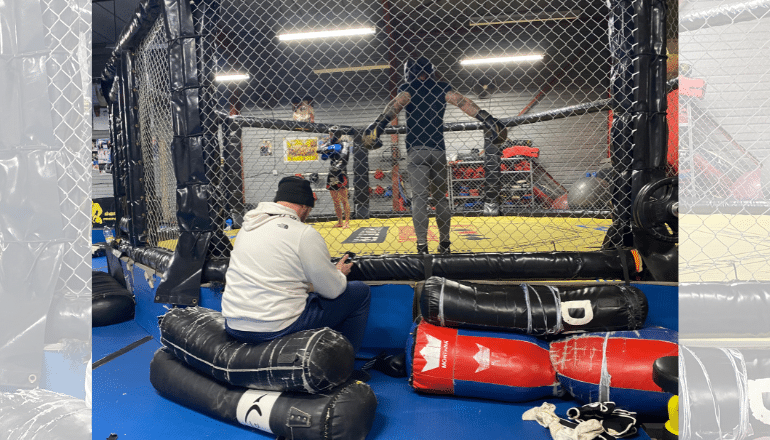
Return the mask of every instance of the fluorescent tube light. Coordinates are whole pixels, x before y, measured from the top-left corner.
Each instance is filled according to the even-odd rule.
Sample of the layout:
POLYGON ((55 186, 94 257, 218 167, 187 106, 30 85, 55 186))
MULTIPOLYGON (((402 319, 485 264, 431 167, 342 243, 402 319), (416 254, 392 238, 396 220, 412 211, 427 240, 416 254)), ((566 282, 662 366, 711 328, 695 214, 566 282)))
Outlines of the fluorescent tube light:
POLYGON ((240 81, 249 79, 249 74, 243 74, 237 73, 239 74, 221 74, 215 76, 215 81, 220 82, 240 81))
POLYGON ((568 10, 562 11, 544 11, 540 13, 530 13, 476 17, 469 18, 469 26, 497 25, 502 24, 508 24, 551 21, 568 20, 577 19, 579 14, 576 11, 568 10))
POLYGON ((292 40, 326 38, 372 34, 375 33, 375 29, 370 27, 360 28, 338 30, 309 32, 289 34, 282 34, 278 35, 279 40, 285 41, 292 40))
POLYGON ((543 59, 543 55, 526 55, 524 56, 498 57, 489 58, 469 59, 462 60, 460 63, 462 65, 470 65, 487 64, 498 63, 517 62, 534 61, 538 61, 543 59))
POLYGON ((345 67, 335 68, 317 69, 312 71, 316 74, 322 74, 343 72, 356 71, 380 70, 389 69, 391 65, 387 64, 380 65, 360 66, 345 67))

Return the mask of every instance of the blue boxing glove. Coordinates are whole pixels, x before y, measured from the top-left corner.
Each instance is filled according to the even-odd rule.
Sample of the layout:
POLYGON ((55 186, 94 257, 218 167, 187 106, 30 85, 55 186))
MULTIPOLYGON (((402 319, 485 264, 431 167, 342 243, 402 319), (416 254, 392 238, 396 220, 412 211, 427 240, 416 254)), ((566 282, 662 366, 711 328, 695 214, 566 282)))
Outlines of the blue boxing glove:
POLYGON ((321 154, 321 160, 327 160, 331 157, 336 156, 341 154, 343 147, 339 144, 332 144, 330 145, 322 146, 317 149, 317 153, 321 154))

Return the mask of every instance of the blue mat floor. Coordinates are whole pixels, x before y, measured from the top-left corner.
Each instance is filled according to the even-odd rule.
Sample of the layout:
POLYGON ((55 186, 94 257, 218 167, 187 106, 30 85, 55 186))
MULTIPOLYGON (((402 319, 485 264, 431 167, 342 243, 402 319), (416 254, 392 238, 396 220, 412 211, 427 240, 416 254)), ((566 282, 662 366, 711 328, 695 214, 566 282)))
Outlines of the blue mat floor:
MULTIPOLYGON (((160 396, 149 382, 149 366, 154 353, 160 346, 156 317, 166 311, 165 305, 153 303, 154 290, 145 280, 143 271, 135 268, 136 274, 126 273, 137 299, 137 315, 135 321, 93 329, 93 361, 98 362, 133 344, 144 342, 93 369, 93 439, 105 439, 114 433, 121 439, 145 439, 184 440, 214 438, 233 440, 246 439, 275 439, 274 435, 236 424, 218 421, 172 402, 160 396)), ((392 378, 373 370, 369 383, 378 400, 376 418, 367 439, 408 440, 524 439, 529 440, 551 440, 550 433, 536 422, 520 420, 524 411, 542 404, 543 400, 515 404, 488 400, 416 393, 405 379, 392 378)), ((365 338, 365 347, 358 355, 363 358, 375 355, 384 349, 393 352, 403 346, 411 321, 413 288, 407 285, 372 286, 372 308, 365 338)), ((650 315, 647 324, 676 328, 676 302, 670 289, 644 285, 644 290, 650 300, 650 315)), ((564 417, 568 408, 580 405, 574 399, 548 399, 557 406, 557 415, 564 417)), ((218 293, 203 289, 201 304, 218 310, 218 293)), ((93 258, 94 270, 107 271, 106 257, 93 258)), ((651 440, 646 433, 640 432, 630 440, 651 440)))
MULTIPOLYGON (((149 365, 154 353, 160 346, 156 336, 152 339, 100 366, 93 371, 93 439, 104 439, 113 433, 118 434, 118 439, 152 439, 161 438, 165 440, 217 438, 233 440, 262 438, 273 439, 272 435, 239 425, 218 421, 185 408, 158 395, 149 380, 149 365)), ((535 422, 521 420, 521 414, 529 408, 541 405, 543 401, 515 404, 477 399, 419 394, 412 390, 405 379, 395 379, 373 370, 370 385, 378 398, 377 416, 367 439, 409 440, 512 439, 551 440, 548 431, 535 422)), ((147 333, 133 322, 94 329, 93 349, 95 361, 133 342, 146 337, 147 333)), ((550 399, 557 407, 557 413, 562 415, 577 402, 566 399, 550 399)), ((631 438, 637 440, 651 438, 643 433, 631 438)))

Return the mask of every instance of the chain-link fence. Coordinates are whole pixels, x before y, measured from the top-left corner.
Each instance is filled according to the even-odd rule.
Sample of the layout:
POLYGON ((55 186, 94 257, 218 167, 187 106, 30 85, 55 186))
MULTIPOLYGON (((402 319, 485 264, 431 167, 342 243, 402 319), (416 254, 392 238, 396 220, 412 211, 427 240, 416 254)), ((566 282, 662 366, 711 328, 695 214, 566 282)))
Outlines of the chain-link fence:
MULTIPOLYGON (((599 250, 611 223, 613 203, 627 205, 622 220, 630 223, 631 183, 618 181, 617 169, 631 174, 632 151, 628 148, 612 149, 611 70, 618 63, 610 50, 610 34, 636 58, 637 30, 625 29, 626 21, 614 19, 607 3, 582 1, 533 2, 518 6, 481 1, 428 3, 401 1, 285 1, 247 2, 226 0, 194 3, 203 134, 206 145, 206 177, 210 180, 209 211, 216 228, 237 230, 245 213, 262 201, 271 201, 280 178, 297 174, 311 181, 318 199, 310 219, 327 239, 332 255, 354 247, 363 254, 414 253, 416 242, 427 241, 432 252, 440 241, 452 241, 452 252, 599 250), (421 57, 428 59, 434 71, 426 75, 442 92, 424 96, 406 81, 404 65, 421 57), (396 99, 398 114, 390 114, 380 139, 383 147, 369 151, 361 144, 364 131, 396 99), (436 175, 426 182, 412 165, 421 147, 438 149, 436 175), (504 144, 485 141, 485 112, 509 127, 504 144), (318 151, 328 143, 330 126, 338 126, 347 161, 341 170, 338 151, 318 151), (365 29, 357 34, 318 37, 313 32, 328 30, 365 29), (357 235, 377 235, 385 229, 388 239, 357 240, 357 235), (430 218, 427 233, 422 219, 424 211, 430 218), (292 40, 291 34, 311 33, 292 40)), ((174 178, 171 160, 171 112, 162 97, 169 92, 163 28, 157 23, 137 50, 136 67, 147 208, 149 245, 174 248, 174 178)), ((615 87, 635 89, 640 74, 616 74, 615 87)), ((634 145, 634 129, 618 133, 615 142, 634 145)), ((623 110, 642 111, 633 104, 623 110)))
POLYGON ((679 43, 680 82, 679 109, 681 194, 683 215, 679 226, 682 231, 680 281, 743 281, 768 280, 767 257, 769 249, 770 211, 768 167, 770 124, 768 108, 770 95, 770 43, 770 2, 762 1, 740 2, 708 2, 682 2, 679 43))
MULTIPOLYGON (((86 357, 80 365, 83 369, 90 353, 90 306, 85 310, 78 307, 84 302, 90 305, 91 290, 90 253, 90 148, 91 143, 90 116, 91 12, 90 3, 82 0, 67 2, 45 0, 38 2, 4 2, 1 6, 0 97, 0 211, 0 299, 4 305, 0 315, 0 391, 51 386, 50 378, 62 372, 43 363, 43 349, 86 357), (61 347, 79 345, 71 353, 61 347)), ((76 381, 82 391, 85 377, 80 376, 76 381)), ((7 415, 8 403, 0 412, 7 415)))
POLYGON ((176 185, 171 154, 172 133, 171 100, 167 36, 164 27, 164 21, 162 17, 155 21, 146 37, 137 50, 135 69, 136 84, 139 95, 139 139, 145 164, 144 168, 145 192, 147 211, 147 242, 154 246, 162 245, 177 238, 178 232, 176 221, 176 185))

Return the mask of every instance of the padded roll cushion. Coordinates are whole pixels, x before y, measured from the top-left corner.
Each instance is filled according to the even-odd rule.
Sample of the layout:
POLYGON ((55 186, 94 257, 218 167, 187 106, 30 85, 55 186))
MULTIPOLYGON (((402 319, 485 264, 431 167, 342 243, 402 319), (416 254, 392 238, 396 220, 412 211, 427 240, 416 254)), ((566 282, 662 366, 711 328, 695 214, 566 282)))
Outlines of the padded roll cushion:
POLYGON ((174 308, 163 316, 160 322, 161 343, 179 358, 192 367, 221 381, 247 388, 276 391, 297 391, 312 393, 329 390, 345 382, 353 371, 355 355, 352 345, 343 335, 329 328, 300 331, 265 343, 255 344, 240 342, 225 332, 225 320, 220 312, 200 307, 174 308))
POLYGON ((87 407, 84 400, 51 391, 39 389, 18 391, 14 393, 6 393, 0 392, 0 431, 3 440, 67 440, 91 438, 91 409, 87 407))
POLYGON ((560 382, 577 400, 585 404, 601 401, 614 401, 619 408, 643 414, 664 417, 667 413, 667 404, 673 394, 664 392, 653 380, 653 365, 657 359, 666 356, 678 356, 677 331, 657 327, 632 331, 625 331, 602 333, 591 333, 552 342, 550 346, 550 357, 560 382))
POLYGON ((361 382, 347 382, 326 392, 315 394, 254 390, 219 382, 191 368, 173 355, 167 348, 161 348, 155 354, 150 366, 150 381, 159 393, 166 398, 208 416, 230 422, 235 422, 280 436, 297 440, 315 440, 338 439, 364 440, 372 427, 377 404, 376 397, 369 386, 361 382))
POLYGON ((634 330, 642 327, 647 316, 648 306, 646 297, 642 291, 631 286, 617 285, 600 285, 568 290, 550 286, 522 284, 514 285, 489 285, 458 282, 439 277, 431 277, 426 281, 419 300, 421 314, 430 324, 459 328, 482 328, 517 331, 537 335, 623 330, 634 330))
POLYGON ((98 271, 92 271, 92 327, 98 327, 116 324, 134 319, 136 302, 134 295, 131 293, 109 274, 98 271))
POLYGON ((486 398, 512 402, 521 402, 562 395, 563 391, 549 359, 548 344, 532 336, 509 333, 454 329, 436 326, 423 321, 414 326, 407 342, 407 371, 410 383, 415 390, 439 394, 451 394, 460 396, 486 398))
POLYGON ((679 327, 681 332, 693 338, 770 338, 770 322, 767 318, 767 310, 770 310, 770 283, 743 282, 730 284, 720 283, 705 283, 683 284, 679 286, 679 310, 697 310, 699 313, 683 313, 680 317, 679 327), (704 316, 718 316, 720 319, 703 319, 704 316))
POLYGON ((61 293, 55 295, 50 307, 47 318, 45 343, 55 343, 63 339, 71 339, 83 341, 87 341, 91 339, 92 316, 92 306, 93 298, 86 293, 85 295, 70 293, 61 293))

